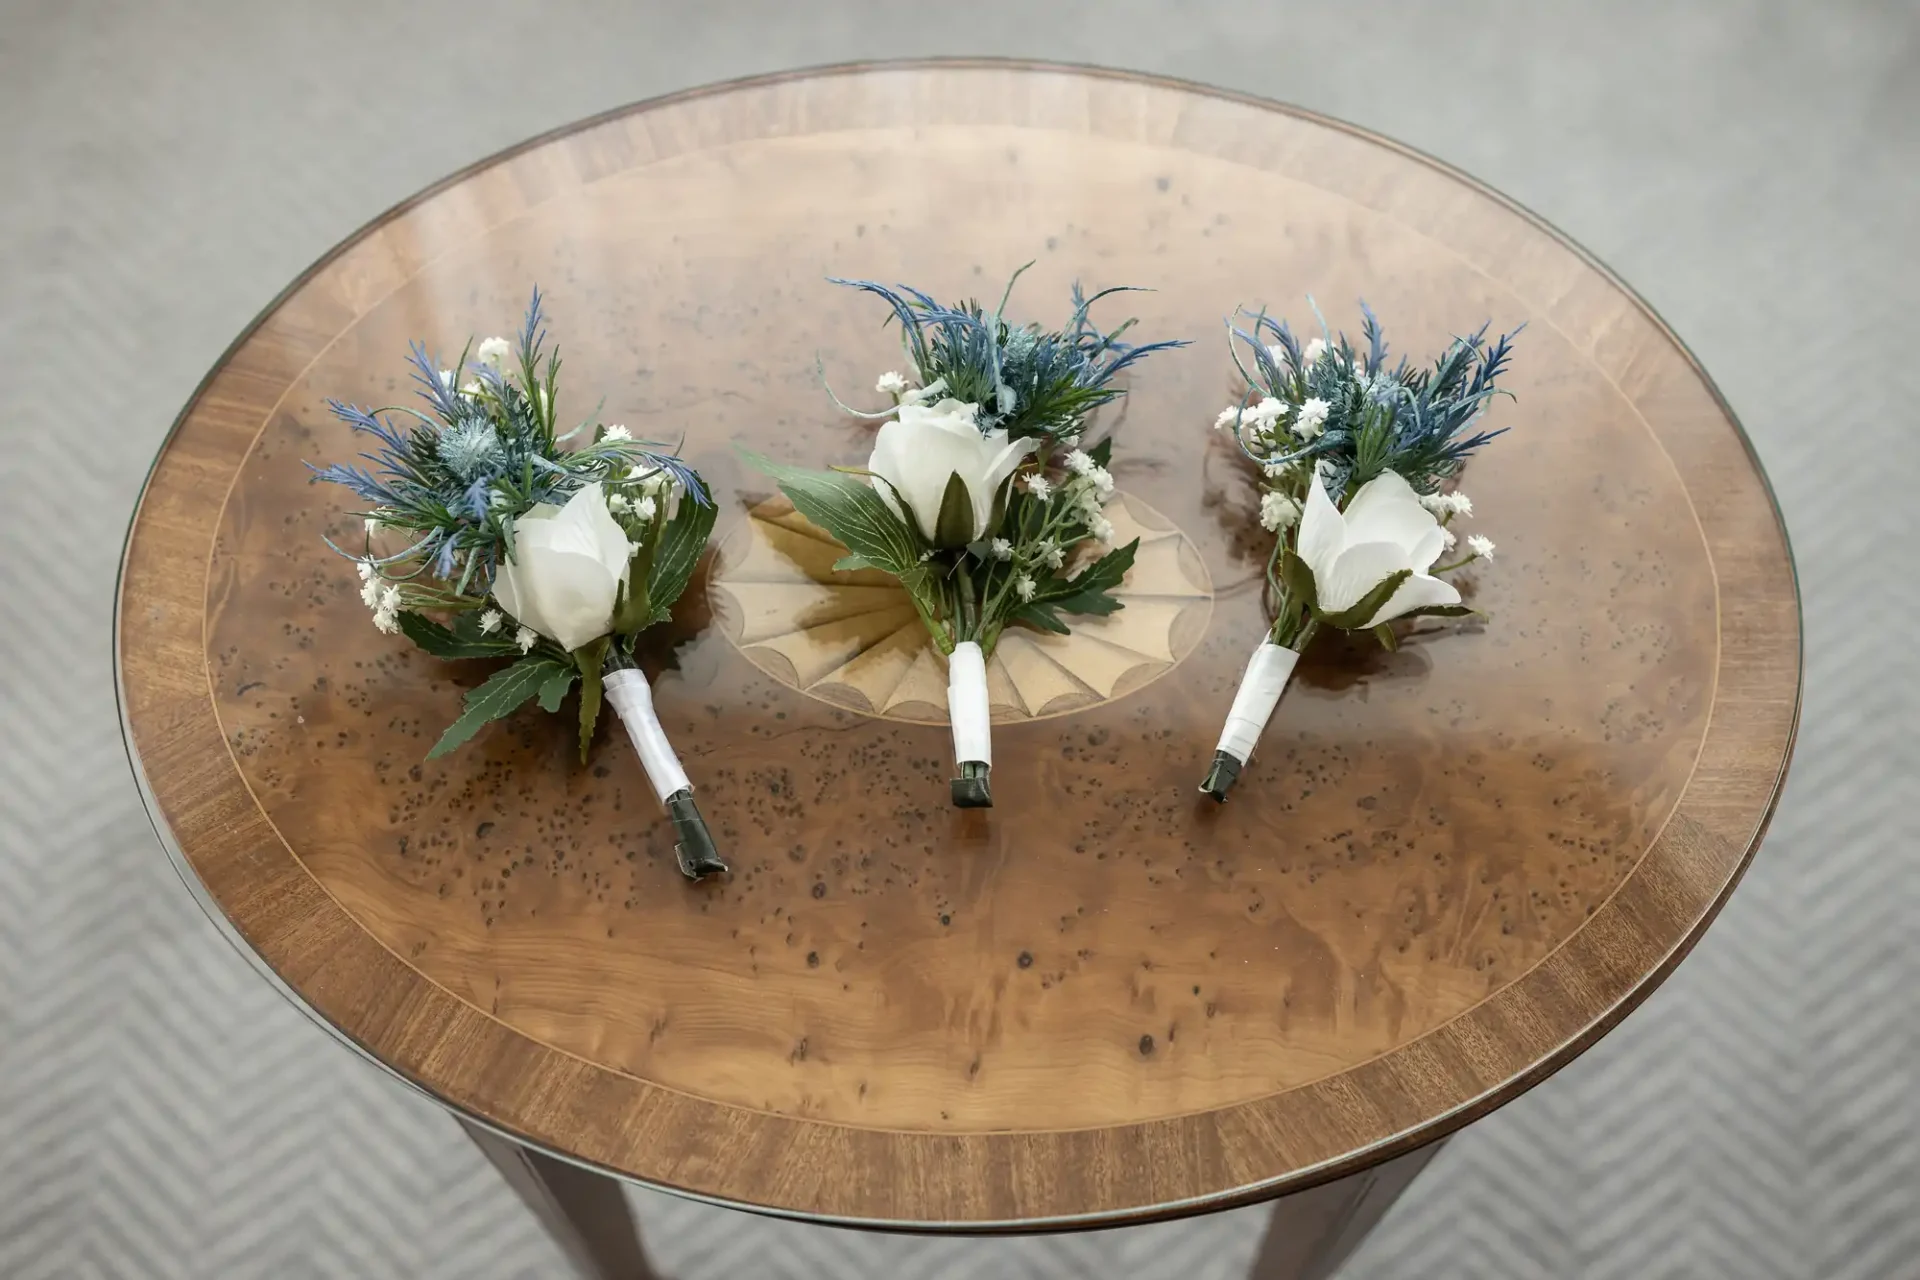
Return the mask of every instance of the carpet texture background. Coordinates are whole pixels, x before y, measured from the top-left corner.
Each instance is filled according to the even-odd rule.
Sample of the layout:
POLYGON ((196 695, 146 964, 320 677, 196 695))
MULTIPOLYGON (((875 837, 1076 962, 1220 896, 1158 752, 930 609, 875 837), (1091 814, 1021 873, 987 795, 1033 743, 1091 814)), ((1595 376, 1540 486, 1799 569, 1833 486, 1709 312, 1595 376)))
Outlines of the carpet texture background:
MULTIPOLYGON (((1913 576, 1920 343, 1920 9, 1903 2, 1346 3, 862 3, 448 3, 0 0, 0 949, 0 1274, 9 1277, 540 1277, 566 1274, 558 1254, 447 1117, 338 1046, 272 991, 203 919, 155 842, 123 758, 109 669, 113 584, 126 518, 167 424, 226 344, 290 278, 360 224, 442 174, 534 133, 618 104, 719 78, 820 62, 947 52, 1080 60, 1174 74, 1303 104, 1385 132, 1461 166, 1542 213, 1622 272, 1690 342, 1743 418, 1776 485, 1798 553, 1808 623, 1805 716, 1794 775, 1766 846, 1718 923, 1666 987, 1580 1062, 1455 1140, 1343 1273, 1354 1278, 1727 1277, 1742 1280, 1913 1276, 1920 1246, 1920 848, 1898 814, 1919 773, 1913 576)), ((1241 1274, 1261 1228, 1257 1211, 1107 1236, 977 1242, 896 1239, 802 1228, 643 1193, 636 1198, 657 1261, 675 1277, 1175 1277, 1210 1280, 1241 1274)))

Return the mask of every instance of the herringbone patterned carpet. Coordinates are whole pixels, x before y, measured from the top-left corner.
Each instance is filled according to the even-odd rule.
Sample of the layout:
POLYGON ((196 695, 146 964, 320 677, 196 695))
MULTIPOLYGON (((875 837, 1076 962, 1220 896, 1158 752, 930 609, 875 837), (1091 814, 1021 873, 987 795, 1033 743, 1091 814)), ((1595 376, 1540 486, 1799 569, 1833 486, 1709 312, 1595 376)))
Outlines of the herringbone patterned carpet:
MULTIPOLYGON (((529 134, 624 101, 712 79, 802 63, 943 51, 1027 54, 1144 67, 1289 99, 1379 128, 1458 163, 1546 214, 1623 271, 1693 343, 1751 429, 1793 528, 1809 614, 1806 713, 1795 776, 1765 849, 1718 924, 1666 988, 1584 1060, 1453 1143, 1348 1269, 1354 1277, 1889 1278, 1920 1275, 1920 849, 1895 813, 1920 771, 1915 725, 1915 407, 1919 402, 1920 15, 1909 1, 1532 3, 1102 4, 466 3, 0 0, 0 975, 0 1274, 9 1277, 513 1277, 562 1275, 559 1257, 448 1120, 313 1029, 215 936, 157 849, 122 758, 109 671, 111 592, 125 516, 167 423, 226 343, 285 282, 353 227, 442 173, 529 134)), ((1246 1263, 1259 1223, 1245 1214, 1119 1236, 983 1243, 899 1241, 774 1225, 649 1194, 641 1206, 657 1256, 678 1277, 1231 1277, 1246 1263)))

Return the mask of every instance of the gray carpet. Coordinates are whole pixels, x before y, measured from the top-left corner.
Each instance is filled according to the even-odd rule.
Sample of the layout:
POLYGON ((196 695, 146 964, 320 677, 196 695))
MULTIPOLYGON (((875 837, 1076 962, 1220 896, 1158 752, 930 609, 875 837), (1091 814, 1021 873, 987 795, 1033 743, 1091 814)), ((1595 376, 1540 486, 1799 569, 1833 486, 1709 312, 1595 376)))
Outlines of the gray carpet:
MULTIPOLYGON (((1895 3, 1316 3, 883 4, 330 3, 0 0, 0 776, 0 1276, 510 1278, 564 1274, 559 1257, 449 1120, 313 1029, 220 940, 176 881, 149 829, 123 760, 109 673, 111 595, 125 517, 168 422, 227 342, 282 285, 352 228, 441 174, 530 134, 619 103, 722 77, 807 63, 945 51, 1033 55, 1144 68, 1288 99, 1385 131, 1467 168, 1558 223, 1632 280, 1694 346, 1749 426, 1784 504, 1803 575, 1809 637, 1805 720, 1795 773, 1767 844, 1718 924, 1666 988, 1582 1061, 1452 1144, 1344 1273, 1353 1277, 1902 1277, 1920 1267, 1920 851, 1895 811, 1916 774, 1914 546, 1920 273, 1920 11, 1895 3)), ((657 1257, 677 1277, 1231 1277, 1247 1262, 1260 1223, 1245 1213, 1125 1235, 986 1243, 906 1241, 777 1225, 652 1194, 637 1199, 657 1257)))

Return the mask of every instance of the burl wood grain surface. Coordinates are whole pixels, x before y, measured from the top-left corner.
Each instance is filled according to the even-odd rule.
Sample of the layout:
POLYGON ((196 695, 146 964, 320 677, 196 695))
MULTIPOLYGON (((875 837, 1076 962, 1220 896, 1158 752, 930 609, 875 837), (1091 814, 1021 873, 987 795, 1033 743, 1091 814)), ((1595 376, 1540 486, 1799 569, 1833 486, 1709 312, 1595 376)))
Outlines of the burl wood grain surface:
POLYGON ((127 552, 119 635, 125 717, 164 829, 242 935, 321 1018, 450 1104, 548 1147, 651 1183, 781 1213, 927 1227, 1092 1224, 1219 1206, 1300 1187, 1434 1138, 1561 1065, 1648 991, 1701 931, 1760 839, 1797 721, 1799 630, 1790 562, 1763 480, 1705 378, 1645 307, 1553 233, 1453 173, 1341 125, 1176 84, 1052 68, 945 64, 782 77, 642 105, 479 166, 368 228, 291 290, 213 373, 160 458, 127 552), (622 736, 604 732, 589 767, 576 764, 569 719, 526 711, 441 762, 422 757, 485 666, 442 664, 371 628, 353 569, 318 540, 353 533, 351 494, 307 483, 305 469, 357 451, 322 401, 404 402, 407 340, 444 352, 512 326, 537 281, 565 356, 561 416, 590 413, 671 442, 716 486, 718 550, 644 654, 662 715, 736 874, 692 887, 674 870, 670 833, 622 736), (1127 641, 1067 661, 1021 637, 1010 645, 995 729, 994 810, 952 810, 939 705, 905 696, 917 662, 878 596, 834 617, 802 548, 781 567, 772 486, 737 460, 735 443, 807 463, 864 461, 872 429, 835 412, 814 364, 852 401, 902 356, 871 301, 823 282, 838 273, 989 297, 1029 258, 1012 311, 1058 323, 1071 281, 1154 288, 1107 301, 1143 335, 1196 341, 1142 364, 1108 417, 1123 500, 1169 548, 1165 583, 1130 583, 1127 641), (1417 359, 1464 327, 1528 325, 1493 425, 1511 427, 1462 477, 1498 558, 1461 576, 1485 623, 1421 623, 1395 654, 1334 636, 1312 648, 1231 802, 1218 808, 1194 791, 1261 619, 1250 478, 1209 424, 1235 390, 1220 320, 1241 302, 1311 320, 1306 294, 1350 328, 1363 295, 1417 359))

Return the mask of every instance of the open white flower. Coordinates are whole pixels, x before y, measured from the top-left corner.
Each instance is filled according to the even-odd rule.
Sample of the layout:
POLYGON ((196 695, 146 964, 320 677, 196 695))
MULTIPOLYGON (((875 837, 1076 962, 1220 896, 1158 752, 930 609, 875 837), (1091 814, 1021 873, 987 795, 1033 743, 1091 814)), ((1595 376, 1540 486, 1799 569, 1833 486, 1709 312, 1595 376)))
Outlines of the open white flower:
POLYGON ((1033 553, 1035 561, 1055 569, 1062 567, 1064 560, 1064 550, 1054 539, 1048 538, 1040 541, 1034 545, 1033 553))
POLYGON ((500 565, 493 592, 502 608, 526 628, 553 639, 570 652, 608 633, 620 588, 626 582, 633 550, 624 531, 612 517, 599 483, 584 485, 562 508, 543 502, 519 518, 514 524, 514 554, 500 565))
POLYGON ((1219 430, 1235 430, 1241 422, 1243 413, 1242 406, 1234 405, 1225 409, 1217 416, 1214 427, 1219 430))
POLYGON ((993 538, 990 544, 990 552, 995 560, 1010 561, 1013 556, 1013 545, 1007 538, 993 538))
POLYGON ((1004 428, 983 433, 976 424, 978 406, 947 397, 930 406, 902 402, 893 420, 881 425, 868 466, 877 493, 894 514, 915 521, 923 535, 937 547, 954 548, 973 542, 988 531, 996 498, 1018 464, 1040 444, 1036 439, 1010 441, 1004 428))
POLYGON ((1026 485, 1029 494, 1037 500, 1045 502, 1052 494, 1052 485, 1044 476, 1036 473, 1027 478, 1026 485))
POLYGON ((1479 534, 1468 535, 1466 540, 1468 548, 1477 559, 1491 560, 1494 554, 1495 546, 1491 539, 1479 534))
POLYGON ((1363 486, 1343 513, 1332 502, 1318 473, 1312 481, 1298 535, 1298 554, 1313 574, 1318 610, 1323 614, 1339 614, 1351 609, 1388 578, 1405 569, 1411 573, 1387 600, 1368 617, 1354 622, 1353 630, 1371 627, 1417 609, 1459 604, 1461 596, 1452 585, 1428 573, 1444 546, 1444 533, 1432 514, 1426 510, 1404 478, 1388 470, 1363 486))
POLYGON ((505 337, 493 336, 482 341, 478 346, 475 353, 477 360, 498 370, 503 369, 507 360, 511 353, 511 345, 505 337))
POLYGON ((876 391, 885 394, 899 396, 907 390, 908 383, 905 377, 897 371, 890 371, 881 375, 876 383, 876 391))
POLYGON ((623 424, 613 424, 606 426, 601 438, 602 443, 631 441, 632 437, 630 430, 623 424))
POLYGON ((1267 396, 1247 412, 1247 418, 1253 422, 1258 429, 1269 430, 1288 412, 1289 406, 1275 397, 1267 396))

